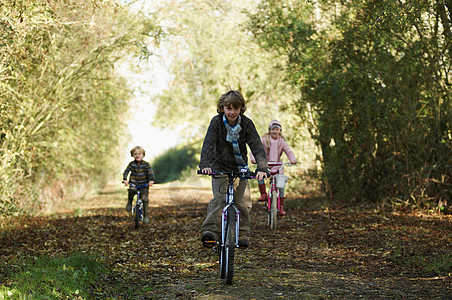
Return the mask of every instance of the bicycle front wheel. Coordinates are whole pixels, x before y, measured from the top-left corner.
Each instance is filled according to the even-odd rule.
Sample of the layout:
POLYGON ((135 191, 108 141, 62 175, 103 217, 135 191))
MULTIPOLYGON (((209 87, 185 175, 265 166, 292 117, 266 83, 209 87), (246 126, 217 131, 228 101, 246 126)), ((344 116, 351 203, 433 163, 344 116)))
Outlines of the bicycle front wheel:
POLYGON ((232 284, 234 272, 234 260, 236 245, 236 215, 234 207, 229 207, 227 214, 227 225, 225 231, 226 235, 224 249, 224 275, 225 283, 232 284))
POLYGON ((271 198, 272 203, 271 201, 270 221, 270 226, 272 230, 276 230, 278 221, 277 218, 278 209, 277 211, 278 198, 277 191, 272 191, 271 198))
POLYGON ((133 212, 134 224, 134 228, 137 229, 139 228, 140 218, 140 208, 138 204, 136 205, 135 205, 133 210, 134 214, 133 212))

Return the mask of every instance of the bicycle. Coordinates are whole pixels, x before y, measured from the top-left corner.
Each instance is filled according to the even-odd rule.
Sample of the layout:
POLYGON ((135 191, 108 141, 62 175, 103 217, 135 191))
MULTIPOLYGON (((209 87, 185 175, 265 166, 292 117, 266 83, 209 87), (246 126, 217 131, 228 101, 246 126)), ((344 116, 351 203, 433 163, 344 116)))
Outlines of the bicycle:
POLYGON ((137 199, 135 204, 132 208, 132 214, 134 222, 134 229, 138 229, 140 225, 140 222, 143 222, 143 202, 141 198, 141 195, 140 188, 147 187, 150 185, 146 184, 138 186, 132 183, 129 183, 129 185, 136 188, 137 190, 137 199))
POLYGON ((285 187, 288 177, 278 173, 283 169, 285 165, 292 166, 292 164, 288 162, 284 163, 280 162, 267 162, 270 169, 271 183, 269 190, 267 201, 268 226, 270 226, 271 230, 276 230, 278 222, 278 213, 281 207, 281 200, 279 190, 285 187), (280 168, 274 168, 279 167, 280 168))
POLYGON ((240 211, 234 204, 234 180, 239 177, 243 179, 251 179, 256 178, 256 173, 250 171, 246 169, 242 169, 240 172, 231 171, 213 172, 210 174, 203 174, 201 170, 198 170, 197 174, 209 175, 217 178, 223 176, 228 176, 228 187, 225 200, 227 205, 222 209, 221 226, 221 235, 219 240, 218 240, 214 249, 219 257, 220 271, 220 278, 224 280, 226 284, 232 284, 234 273, 234 259, 235 249, 239 248, 239 237, 240 215, 240 211))

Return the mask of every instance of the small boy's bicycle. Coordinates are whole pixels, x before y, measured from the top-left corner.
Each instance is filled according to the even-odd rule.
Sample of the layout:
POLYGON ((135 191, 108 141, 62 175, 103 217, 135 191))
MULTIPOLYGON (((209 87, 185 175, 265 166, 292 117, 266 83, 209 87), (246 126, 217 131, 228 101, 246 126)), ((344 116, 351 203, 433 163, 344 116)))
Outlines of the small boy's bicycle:
POLYGON ((284 175, 279 173, 284 167, 285 165, 289 166, 293 165, 288 162, 284 163, 280 162, 267 162, 270 169, 270 177, 271 184, 268 195, 267 204, 268 226, 270 226, 271 230, 276 230, 278 222, 278 213, 281 207, 281 200, 279 190, 285 187, 288 177, 284 175))
MULTIPOLYGON (((225 283, 232 284, 234 272, 234 257, 235 249, 239 247, 239 235, 240 215, 240 211, 234 204, 234 180, 239 177, 243 179, 249 179, 256 178, 256 174, 246 169, 243 169, 239 172, 230 171, 220 172, 215 172, 208 174, 214 177, 228 176, 228 187, 226 197, 226 206, 222 209, 221 226, 221 236, 215 248, 216 251, 219 256, 220 272, 220 278, 225 280, 225 283)), ((198 174, 203 174, 201 170, 198 170, 198 174)))
POLYGON ((140 224, 143 220, 143 202, 141 198, 141 194, 140 189, 144 187, 148 187, 149 185, 150 184, 146 184, 138 186, 132 183, 129 183, 129 185, 136 188, 137 190, 137 199, 135 204, 132 208, 132 214, 134 222, 134 228, 137 229, 139 228, 140 224))

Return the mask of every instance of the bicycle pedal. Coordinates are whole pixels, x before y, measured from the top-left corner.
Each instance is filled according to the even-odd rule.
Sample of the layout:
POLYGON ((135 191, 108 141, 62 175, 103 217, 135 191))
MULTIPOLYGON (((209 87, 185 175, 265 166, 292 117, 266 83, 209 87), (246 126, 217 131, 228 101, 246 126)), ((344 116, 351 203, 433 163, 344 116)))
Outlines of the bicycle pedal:
POLYGON ((212 248, 213 247, 217 245, 215 244, 217 244, 215 240, 206 240, 208 239, 202 241, 204 247, 208 248, 212 248))

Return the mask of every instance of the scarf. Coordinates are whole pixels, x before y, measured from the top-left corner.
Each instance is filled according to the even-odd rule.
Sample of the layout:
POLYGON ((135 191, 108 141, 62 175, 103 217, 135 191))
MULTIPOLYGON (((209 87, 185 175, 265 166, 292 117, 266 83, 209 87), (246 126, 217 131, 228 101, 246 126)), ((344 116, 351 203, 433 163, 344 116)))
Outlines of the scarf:
POLYGON ((244 160, 241 154, 238 142, 239 136, 239 134, 242 128, 240 125, 241 123, 241 117, 239 114, 237 124, 233 127, 231 129, 231 127, 228 123, 226 118, 224 114, 223 116, 223 123, 224 123, 227 130, 227 132, 226 141, 231 142, 233 147, 233 152, 237 163, 238 169, 239 171, 244 168, 248 170, 249 170, 248 166, 244 160))

